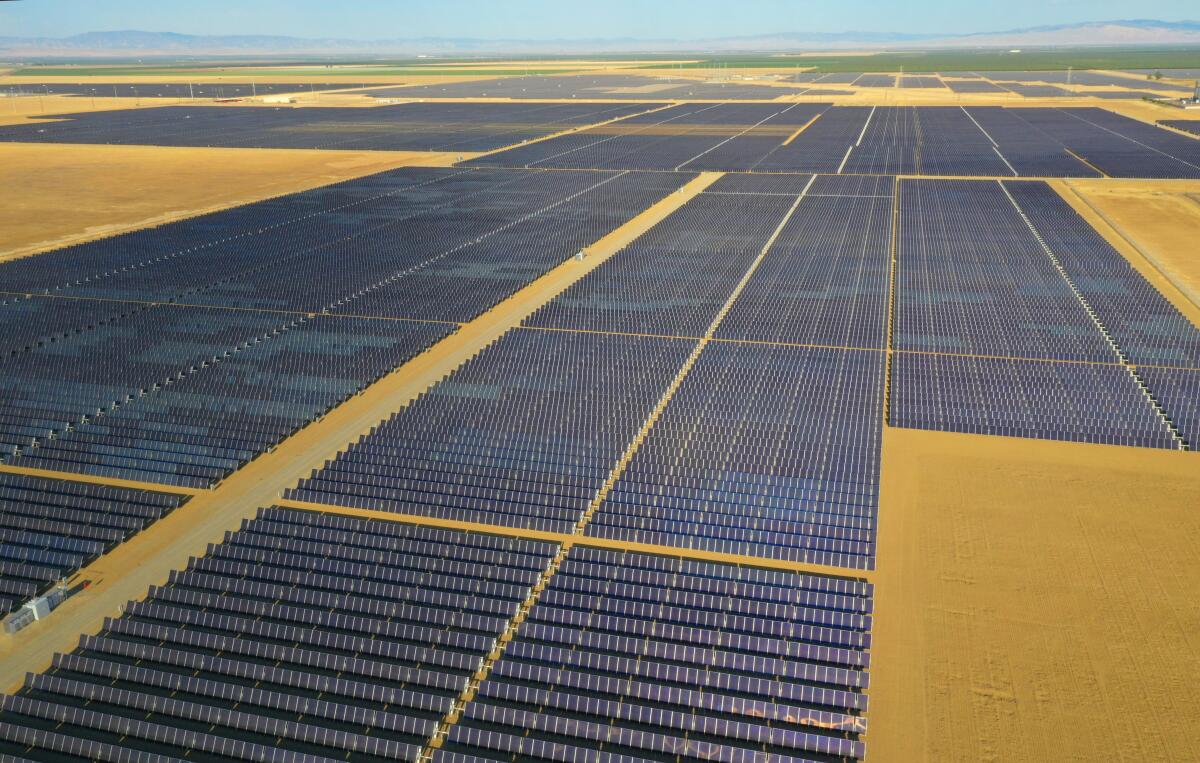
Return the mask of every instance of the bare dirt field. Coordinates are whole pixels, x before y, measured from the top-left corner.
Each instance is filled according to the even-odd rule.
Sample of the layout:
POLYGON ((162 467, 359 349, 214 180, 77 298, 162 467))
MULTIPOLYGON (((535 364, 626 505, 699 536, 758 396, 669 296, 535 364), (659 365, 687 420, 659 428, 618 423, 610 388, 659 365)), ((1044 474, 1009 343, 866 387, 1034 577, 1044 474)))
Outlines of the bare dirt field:
POLYGON ((1200 573, 1193 554, 1200 541, 1200 474, 1192 453, 891 429, 885 431, 876 596, 869 745, 871 759, 882 761, 1192 761, 1200 759, 1200 705, 1195 700, 1195 676, 1200 675, 1200 609, 1195 599, 1200 573))
POLYGON ((459 155, 430 152, 371 152, 299 150, 250 151, 230 149, 87 145, 15 144, 0 144, 0 186, 10 191, 5 204, 0 206, 0 260, 67 244, 161 223, 392 168, 417 164, 447 166, 459 155))
POLYGON ((1134 181, 1081 179, 1068 181, 1064 184, 1077 192, 1112 227, 1124 237, 1196 306, 1200 306, 1200 181, 1134 181))

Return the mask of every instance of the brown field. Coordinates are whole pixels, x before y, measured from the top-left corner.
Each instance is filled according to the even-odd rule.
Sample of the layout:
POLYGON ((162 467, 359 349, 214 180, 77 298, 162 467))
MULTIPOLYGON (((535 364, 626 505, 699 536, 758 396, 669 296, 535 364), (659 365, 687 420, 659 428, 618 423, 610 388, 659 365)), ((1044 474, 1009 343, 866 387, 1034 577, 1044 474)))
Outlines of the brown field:
POLYGON ((1200 578, 1194 552, 1200 541, 1200 476, 1194 454, 897 429, 885 429, 876 597, 877 602, 868 751, 876 761, 1192 761, 1200 759, 1200 705, 1195 700, 1195 679, 1200 673, 1200 609, 1194 601, 1200 578))
POLYGON ((369 152, 277 149, 267 150, 88 145, 0 144, 0 187, 15 191, 0 208, 0 260, 161 223, 384 170, 419 163, 446 166, 459 155, 430 152, 369 152))
POLYGON ((1077 192, 1108 225, 1130 242, 1133 248, 1191 301, 1193 320, 1199 324, 1197 307, 1200 303, 1200 181, 1154 181, 1090 180, 1068 180, 1065 185, 1077 192))

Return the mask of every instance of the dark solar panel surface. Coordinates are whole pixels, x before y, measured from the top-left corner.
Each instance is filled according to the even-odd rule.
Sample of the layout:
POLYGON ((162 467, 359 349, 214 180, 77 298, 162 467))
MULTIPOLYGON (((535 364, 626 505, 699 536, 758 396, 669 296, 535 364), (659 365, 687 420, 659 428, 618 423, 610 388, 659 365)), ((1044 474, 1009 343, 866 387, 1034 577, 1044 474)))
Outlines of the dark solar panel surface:
POLYGON ((596 75, 585 74, 558 76, 520 76, 495 79, 364 90, 362 94, 380 98, 443 98, 582 99, 650 100, 673 99, 716 100, 772 100, 781 96, 797 94, 800 90, 733 81, 705 81, 693 78, 615 74, 596 75))
POLYGON ((1047 109, 1023 108, 1010 110, 1029 126, 1048 134, 1101 171, 1113 177, 1178 178, 1200 178, 1200 142, 1106 110, 1094 108, 1047 109))
POLYGON ((529 104, 410 103, 372 108, 172 106, 152 109, 103 111, 56 115, 49 121, 37 121, 0 127, 0 141, 94 144, 379 150, 486 151, 540 137, 572 127, 613 119, 651 108, 641 104, 529 104))
POLYGON ((1166 125, 1175 129, 1190 133, 1200 137, 1200 120, 1159 120, 1159 124, 1166 125))
POLYGON ((1038 129, 1022 119, 1017 109, 998 107, 980 107, 973 106, 964 108, 968 114, 996 145, 996 149, 1019 176, 1056 177, 1098 177, 1099 173, 1069 152, 1063 142, 1050 132, 1038 129))
POLYGON ((95 82, 67 83, 29 83, 10 83, 0 85, 0 92, 10 96, 51 95, 71 95, 93 97, 189 99, 240 98, 269 95, 313 92, 354 88, 360 84, 295 82, 289 83, 248 83, 226 82, 180 83, 117 83, 95 82))
POLYGON ((0 473, 0 616, 47 590, 56 583, 182 504, 184 497, 131 489, 6 473, 0 473))
POLYGON ((543 760, 816 761, 853 760, 863 757, 873 589, 866 582, 575 546, 474 698, 433 759, 439 763, 460 763, 467 760, 543 760))
POLYGON ((98 636, 85 636, 74 653, 57 656, 48 672, 29 676, 19 694, 0 698, 0 752, 49 759, 69 751, 71 738, 86 740, 89 759, 150 760, 149 754, 192 759, 414 761, 557 552, 555 544, 276 508, 264 510, 160 586, 153 587, 145 599, 129 604, 119 619, 108 619, 98 636))
POLYGON ((657 201, 691 176, 674 174, 402 170, 365 179, 13 262, 4 267, 12 283, 62 296, 104 298, 97 300, 12 297, 0 306, 9 352, 0 399, 0 439, 6 455, 23 465, 197 487, 212 484, 452 331, 456 321, 468 321, 657 201), (240 308, 236 310, 160 304, 169 302, 240 308), (415 317, 420 321, 399 322, 375 317, 415 317))
POLYGON ((1053 189, 1043 183, 1007 183, 1008 188, 1047 244, 1055 253, 1080 293, 1131 363, 1200 368, 1200 330, 1181 313, 1053 189))
POLYGON ((898 353, 893 360, 890 412, 891 426, 992 435, 1173 449, 1177 446, 1163 420, 1159 417, 1127 368, 1114 364, 1043 362, 990 358, 898 353))
POLYGON ((1032 108, 935 106, 873 107, 818 104, 685 104, 625 119, 619 122, 504 151, 466 163, 473 166, 589 168, 662 170, 676 169, 768 173, 881 174, 1006 177, 1095 177, 1100 173, 1086 162, 1113 176, 1189 178, 1200 174, 1200 145, 1192 145, 1187 138, 1099 108, 1032 108))
POLYGON ((891 251, 892 201, 889 193, 848 196, 818 194, 814 191, 863 190, 847 186, 842 189, 815 182, 801 201, 719 327, 715 336, 728 339, 884 349, 886 342, 888 291, 891 251))
POLYGON ((993 83, 981 80, 944 80, 945 86, 956 93, 1000 93, 1007 92, 1004 88, 993 83))
POLYGON ((16 392, 3 395, 7 410, 26 413, 19 421, 29 424, 39 413, 27 409, 31 401, 56 410, 58 417, 41 425, 57 435, 26 439, 19 456, 10 460, 14 465, 194 487, 207 488, 451 332, 452 325, 327 317, 302 317, 285 324, 270 313, 166 307, 149 311, 145 320, 129 327, 129 334, 102 342, 98 336, 90 336, 90 345, 77 350, 50 358, 27 353, 17 373, 5 373, 16 392), (160 363, 141 363, 136 373, 125 365, 126 357, 137 356, 162 359, 160 363), (206 335, 209 326, 224 326, 223 336, 206 335), (274 319, 276 326, 257 319, 248 325, 239 320, 244 317, 274 319), (72 413, 78 420, 64 431, 72 413), (35 396, 19 391, 37 388, 35 396))
POLYGON ((584 277, 525 321, 526 326, 698 337, 703 335, 753 260, 758 256, 796 197, 783 195, 740 195, 705 193, 696 197, 631 244, 584 277))
POLYGON ((824 110, 825 104, 685 104, 526 146, 522 146, 467 162, 467 166, 495 166, 541 168, 615 168, 711 170, 732 166, 750 168, 766 161, 790 136, 824 110))
POLYGON ((863 569, 874 565, 874 533, 878 491, 884 354, 876 351, 851 351, 715 341, 707 345, 587 527, 588 536, 782 559, 800 560, 863 569))
MULTIPOLYGON (((1114 362, 1118 359, 1088 313, 997 182, 908 180, 901 182, 899 259, 894 344, 896 348, 965 354, 1114 362)), ((1012 183, 1013 189, 1036 185, 1053 194, 1044 184, 1012 183)))
POLYGON ((1159 81, 1141 80, 1134 78, 1089 71, 1048 71, 1044 72, 983 72, 988 79, 999 81, 1031 83, 1071 84, 1087 86, 1113 86, 1125 88, 1134 88, 1151 86, 1158 89, 1175 90, 1187 90, 1184 86, 1159 81))
POLYGON ((693 348, 695 341, 569 332, 512 331, 364 437, 288 494, 298 500, 570 533, 693 348))
POLYGON ((1181 438, 1193 450, 1200 448, 1200 370, 1196 369, 1187 370, 1171 368, 1161 368, 1150 366, 1142 366, 1137 369, 1139 375, 1176 428, 1181 438))

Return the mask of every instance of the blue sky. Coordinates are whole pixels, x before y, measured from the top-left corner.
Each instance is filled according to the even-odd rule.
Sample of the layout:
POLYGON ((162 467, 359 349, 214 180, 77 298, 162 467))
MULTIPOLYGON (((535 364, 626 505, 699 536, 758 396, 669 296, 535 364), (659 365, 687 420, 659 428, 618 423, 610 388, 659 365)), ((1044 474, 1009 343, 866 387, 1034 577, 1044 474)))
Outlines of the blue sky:
POLYGON ((610 37, 687 39, 800 31, 837 33, 842 31, 956 33, 1002 30, 1029 26, 1127 18, 1140 15, 1171 21, 1200 17, 1196 0, 1163 0, 1148 8, 1107 0, 912 0, 905 2, 870 0, 809 1, 805 0, 455 0, 203 0, 20 0, 0 3, 0 36, 67 36, 83 32, 132 29, 200 34, 265 34, 362 39, 421 36, 542 39, 610 37))

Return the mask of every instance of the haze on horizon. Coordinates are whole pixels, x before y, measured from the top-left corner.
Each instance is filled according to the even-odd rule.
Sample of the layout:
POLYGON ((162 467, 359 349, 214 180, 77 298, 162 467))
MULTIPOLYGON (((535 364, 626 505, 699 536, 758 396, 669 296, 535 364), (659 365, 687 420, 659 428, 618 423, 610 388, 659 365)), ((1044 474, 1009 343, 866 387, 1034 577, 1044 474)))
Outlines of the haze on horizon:
POLYGON ((241 34, 365 40, 426 37, 547 40, 581 38, 696 39, 798 32, 823 33, 970 34, 1058 24, 1073 24, 1152 15, 1156 20, 1181 21, 1198 16, 1194 1, 1166 0, 1147 12, 1113 0, 1013 0, 1000 4, 965 3, 960 0, 919 0, 909 3, 851 0, 804 2, 781 0, 660 0, 652 3, 624 0, 584 3, 549 0, 442 0, 435 2, 408 0, 357 0, 351 7, 315 0, 207 0, 202 4, 164 3, 157 0, 11 0, 0 4, 0 37, 66 37, 87 32, 131 29, 199 35, 241 34))

